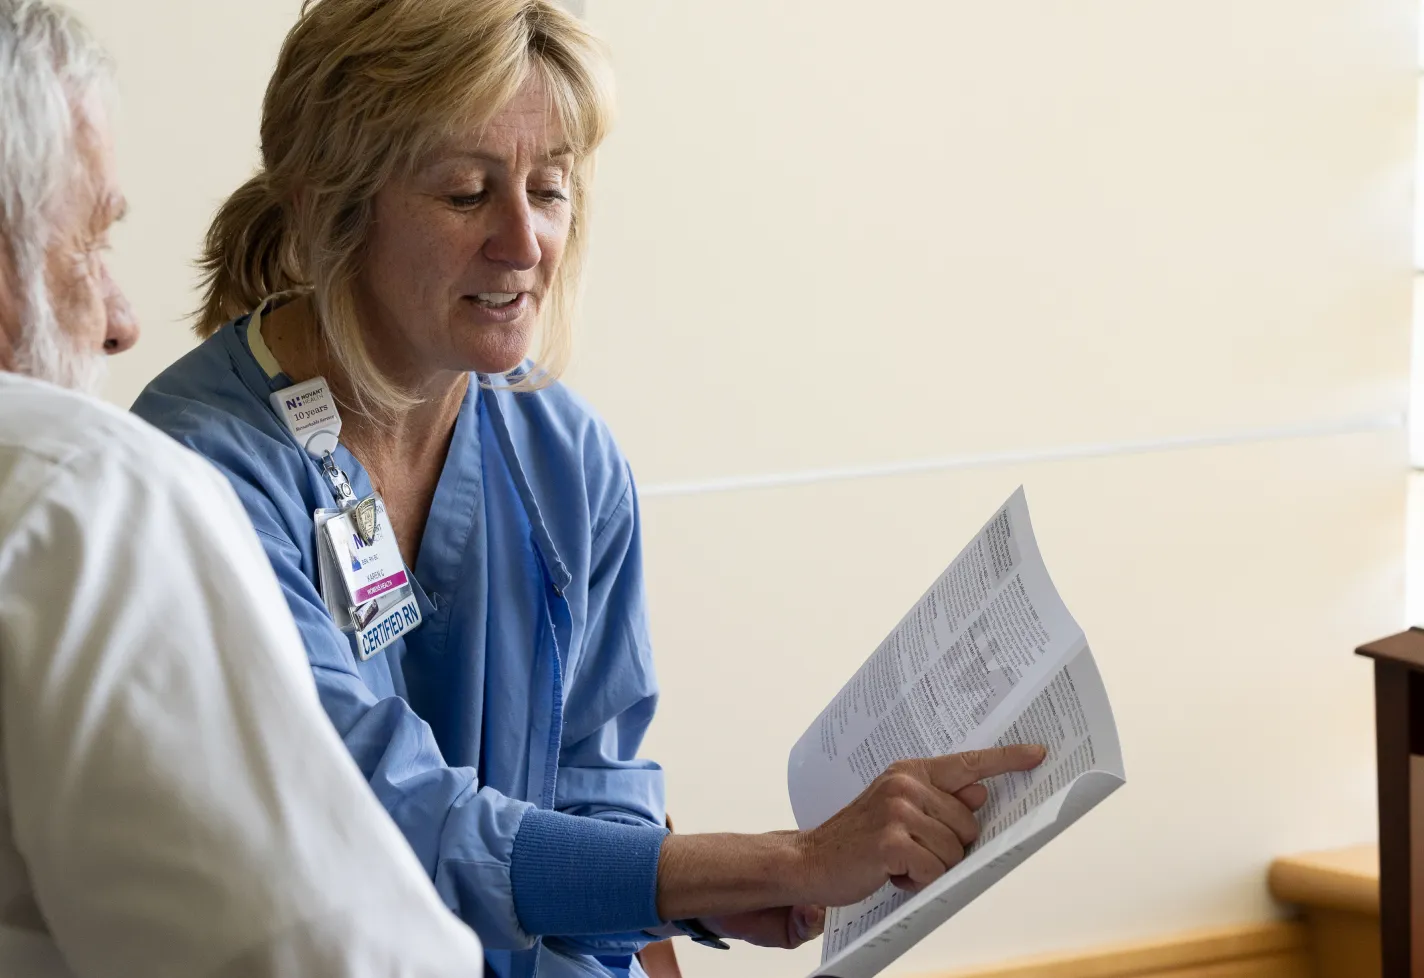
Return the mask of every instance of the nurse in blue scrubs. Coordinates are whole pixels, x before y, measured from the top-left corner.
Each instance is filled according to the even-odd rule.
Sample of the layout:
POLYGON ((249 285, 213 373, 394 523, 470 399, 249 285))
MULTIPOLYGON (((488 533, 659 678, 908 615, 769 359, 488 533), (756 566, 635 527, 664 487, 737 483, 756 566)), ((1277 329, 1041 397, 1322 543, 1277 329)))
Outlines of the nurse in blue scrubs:
MULTIPOLYGON (((592 157, 609 124, 612 90, 601 48, 578 21, 549 0, 317 0, 287 37, 263 107, 261 169, 220 208, 207 240, 203 344, 155 379, 134 410, 216 464, 236 487, 286 592, 326 711, 352 756, 452 910, 481 935, 491 970, 509 978, 643 973, 633 956, 646 942, 684 932, 711 944, 720 936, 789 948, 818 934, 824 906, 855 902, 889 881, 915 889, 942 875, 974 837, 984 778, 1039 762, 1035 747, 901 763, 871 784, 853 804, 811 832, 668 836, 660 767, 637 754, 658 699, 645 610, 637 496, 629 469, 606 427, 557 380, 586 244, 592 157), (323 582, 316 519, 378 496, 402 581, 420 615, 378 632, 343 630, 343 592, 323 582), (320 377, 328 394, 318 438, 305 429, 312 402, 296 410, 289 390, 320 377)), ((671 172, 659 193, 688 192, 671 172)))

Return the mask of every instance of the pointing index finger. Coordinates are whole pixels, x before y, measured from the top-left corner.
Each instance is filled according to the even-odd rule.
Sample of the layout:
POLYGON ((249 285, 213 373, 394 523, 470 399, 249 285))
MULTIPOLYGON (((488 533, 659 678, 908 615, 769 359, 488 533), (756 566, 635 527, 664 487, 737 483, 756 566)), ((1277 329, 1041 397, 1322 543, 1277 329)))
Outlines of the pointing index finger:
POLYGON ((1038 745, 1020 744, 931 758, 928 763, 931 782, 939 790, 952 793, 987 778, 1010 772, 1030 770, 1040 764, 1046 756, 1046 749, 1038 745))

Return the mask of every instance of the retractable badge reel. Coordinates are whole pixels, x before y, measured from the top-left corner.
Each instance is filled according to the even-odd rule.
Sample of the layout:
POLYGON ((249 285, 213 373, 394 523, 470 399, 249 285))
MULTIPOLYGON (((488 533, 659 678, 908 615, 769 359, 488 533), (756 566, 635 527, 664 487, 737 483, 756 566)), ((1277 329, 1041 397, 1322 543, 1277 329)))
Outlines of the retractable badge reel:
POLYGON ((422 616, 383 502, 378 492, 358 501, 348 478, 333 458, 341 430, 341 419, 329 386, 323 378, 316 378, 272 394, 270 401, 298 443, 320 464, 340 508, 315 510, 315 518, 321 593, 335 623, 344 631, 355 633, 357 653, 364 662, 421 624, 422 616))

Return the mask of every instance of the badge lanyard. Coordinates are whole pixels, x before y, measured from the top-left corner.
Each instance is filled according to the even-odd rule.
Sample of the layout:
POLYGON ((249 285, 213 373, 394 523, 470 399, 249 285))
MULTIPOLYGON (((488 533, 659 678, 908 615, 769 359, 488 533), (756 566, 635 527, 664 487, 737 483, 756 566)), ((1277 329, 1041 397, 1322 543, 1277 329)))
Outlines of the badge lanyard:
MULTIPOLYGON (((329 385, 320 376, 269 395, 271 404, 299 445, 318 462, 333 491, 339 509, 319 509, 314 513, 321 593, 334 621, 343 631, 355 632, 357 653, 364 662, 421 624, 422 616, 382 498, 378 492, 358 501, 348 478, 333 457, 341 429, 341 418, 329 385)), ((251 329, 260 329, 260 316, 254 315, 251 329)))

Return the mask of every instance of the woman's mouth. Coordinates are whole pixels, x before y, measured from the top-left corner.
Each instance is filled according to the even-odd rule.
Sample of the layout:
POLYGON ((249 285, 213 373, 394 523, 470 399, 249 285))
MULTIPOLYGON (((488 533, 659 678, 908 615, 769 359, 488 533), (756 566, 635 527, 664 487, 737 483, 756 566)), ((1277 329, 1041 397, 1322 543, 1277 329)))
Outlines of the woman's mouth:
POLYGON ((509 307, 519 300, 523 293, 486 292, 477 294, 473 297, 477 305, 492 309, 501 309, 509 307))
POLYGON ((476 321, 491 325, 513 323, 528 313, 532 312, 533 302, 531 294, 527 292, 506 293, 500 292, 484 292, 464 297, 476 321))

